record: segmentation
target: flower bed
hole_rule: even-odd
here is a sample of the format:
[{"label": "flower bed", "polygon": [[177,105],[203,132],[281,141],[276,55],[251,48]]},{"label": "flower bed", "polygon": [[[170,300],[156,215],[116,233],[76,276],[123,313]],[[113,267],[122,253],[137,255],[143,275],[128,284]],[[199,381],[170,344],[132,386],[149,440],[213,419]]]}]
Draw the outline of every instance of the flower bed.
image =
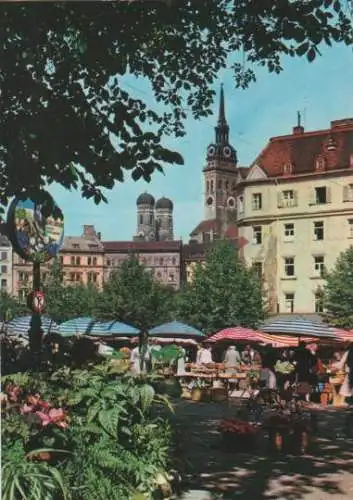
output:
[{"label": "flower bed", "polygon": [[218,430],[222,433],[222,442],[223,446],[230,451],[248,451],[254,448],[258,432],[258,428],[254,424],[238,419],[221,420]]},{"label": "flower bed", "polygon": [[17,374],[3,378],[2,409],[2,498],[30,498],[22,492],[36,492],[36,497],[49,499],[62,498],[77,500],[95,500],[99,498],[120,498],[128,500],[138,493],[146,495],[146,499],[159,487],[163,477],[168,483],[168,471],[171,465],[170,457],[171,453],[172,433],[168,420],[153,416],[152,409],[158,403],[168,404],[165,398],[156,392],[146,380],[127,378],[117,380],[115,375],[110,374],[108,364],[85,370],[60,369],[52,374],[39,375]]}]

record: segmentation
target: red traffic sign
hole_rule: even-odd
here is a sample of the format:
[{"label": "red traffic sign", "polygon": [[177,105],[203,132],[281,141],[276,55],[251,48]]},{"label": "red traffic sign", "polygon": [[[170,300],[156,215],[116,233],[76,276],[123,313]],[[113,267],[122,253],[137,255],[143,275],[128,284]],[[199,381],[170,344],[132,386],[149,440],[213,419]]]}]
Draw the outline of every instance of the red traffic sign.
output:
[{"label": "red traffic sign", "polygon": [[38,313],[41,313],[45,307],[45,297],[43,292],[39,291],[34,291],[29,294],[28,299],[28,305],[31,310]]}]

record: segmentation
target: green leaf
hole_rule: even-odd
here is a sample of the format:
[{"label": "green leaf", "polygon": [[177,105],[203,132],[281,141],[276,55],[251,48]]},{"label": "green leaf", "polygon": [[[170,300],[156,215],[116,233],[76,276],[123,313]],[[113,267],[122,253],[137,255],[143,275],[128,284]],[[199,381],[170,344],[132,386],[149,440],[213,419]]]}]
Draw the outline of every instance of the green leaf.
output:
[{"label": "green leaf", "polygon": [[309,62],[311,62],[315,59],[316,55],[316,52],[314,48],[312,48],[308,51],[307,56],[307,58]]},{"label": "green leaf", "polygon": [[296,51],[297,55],[301,56],[305,54],[308,51],[309,47],[309,43],[307,42],[305,42],[300,45],[300,46],[296,48]]}]

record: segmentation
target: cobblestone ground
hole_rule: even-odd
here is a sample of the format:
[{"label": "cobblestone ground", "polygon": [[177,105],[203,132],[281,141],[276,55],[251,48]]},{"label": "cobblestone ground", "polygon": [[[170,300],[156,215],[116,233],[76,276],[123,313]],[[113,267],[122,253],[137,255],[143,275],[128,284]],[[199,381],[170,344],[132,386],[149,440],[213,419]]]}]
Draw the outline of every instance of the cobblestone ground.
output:
[{"label": "cobblestone ground", "polygon": [[303,456],[282,455],[271,455],[267,449],[265,440],[261,443],[257,452],[251,454],[222,451],[217,427],[220,419],[235,416],[236,409],[227,404],[213,403],[197,403],[183,401],[176,404],[176,412],[174,418],[180,434],[180,446],[184,460],[184,483],[182,487],[183,493],[179,498],[190,500],[204,500],[215,499],[219,500],[238,499],[261,500],[334,500],[353,498],[353,439],[343,438],[344,410],[317,411],[319,432],[317,442],[311,452]]}]

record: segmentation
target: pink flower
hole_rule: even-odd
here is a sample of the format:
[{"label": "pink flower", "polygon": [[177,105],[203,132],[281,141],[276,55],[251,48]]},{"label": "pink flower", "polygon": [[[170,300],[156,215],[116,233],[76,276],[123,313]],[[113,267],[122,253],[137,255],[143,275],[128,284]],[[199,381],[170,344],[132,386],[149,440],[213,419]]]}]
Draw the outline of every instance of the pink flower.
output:
[{"label": "pink flower", "polygon": [[59,421],[61,422],[56,422],[56,425],[59,427],[64,429],[68,427],[68,422],[66,421]]},{"label": "pink flower", "polygon": [[8,397],[7,394],[3,393],[0,393],[0,402],[2,403],[6,403],[8,401]]},{"label": "pink flower", "polygon": [[39,400],[37,403],[37,405],[43,409],[47,409],[51,408],[50,402],[49,404],[47,401]]},{"label": "pink flower", "polygon": [[45,413],[40,411],[36,411],[35,414],[40,418],[42,427],[43,426],[46,426],[51,423],[51,420],[48,414]]},{"label": "pink flower", "polygon": [[40,395],[38,394],[34,394],[36,395],[29,395],[26,401],[32,405],[37,405],[40,400]]},{"label": "pink flower", "polygon": [[49,416],[52,422],[54,423],[58,426],[62,428],[67,428],[68,424],[66,420],[66,415],[63,409],[61,408],[55,409],[57,408],[54,408],[49,411]]},{"label": "pink flower", "polygon": [[17,402],[18,397],[21,391],[21,388],[18,386],[13,386],[11,385],[8,389],[7,391],[9,396],[9,400],[13,402]]},{"label": "pink flower", "polygon": [[21,414],[25,414],[33,411],[34,407],[34,406],[29,405],[25,404],[21,407],[20,412]]}]

